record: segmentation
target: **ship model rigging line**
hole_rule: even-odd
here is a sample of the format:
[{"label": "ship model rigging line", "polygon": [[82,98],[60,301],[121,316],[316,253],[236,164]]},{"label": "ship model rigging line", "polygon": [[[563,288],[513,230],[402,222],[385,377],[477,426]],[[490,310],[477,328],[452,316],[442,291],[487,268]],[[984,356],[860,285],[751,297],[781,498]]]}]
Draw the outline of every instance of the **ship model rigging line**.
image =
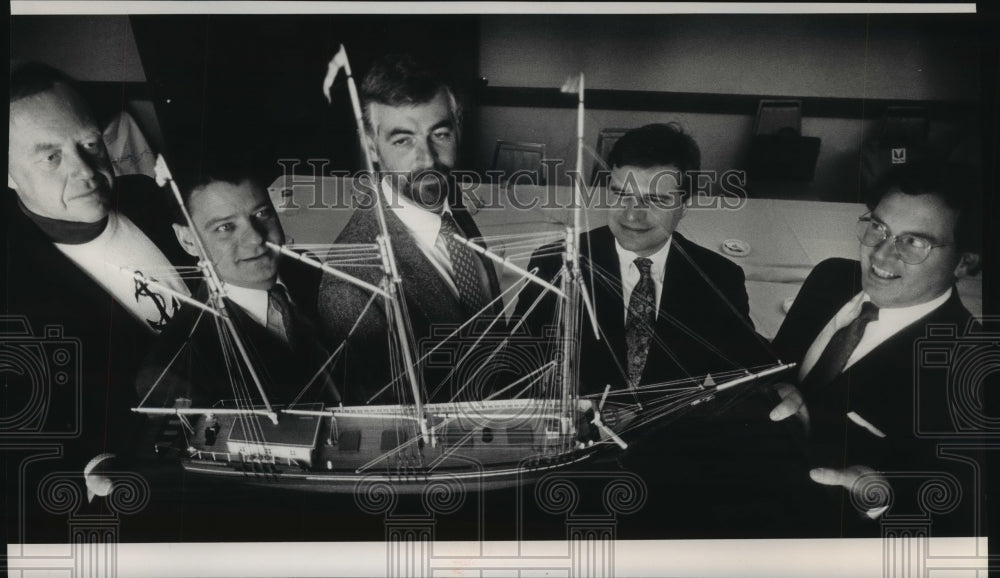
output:
[{"label": "ship model rigging line", "polygon": [[[160,186],[168,183],[193,234],[210,298],[204,303],[177,293],[133,271],[136,281],[151,284],[200,310],[199,323],[214,322],[230,371],[233,398],[199,409],[180,399],[171,407],[148,407],[146,403],[156,384],[133,412],[170,416],[181,424],[181,464],[190,472],[243,481],[311,491],[353,492],[360,483],[378,481],[391,484],[398,493],[418,492],[431,482],[463,483],[470,491],[513,486],[531,481],[543,473],[587,460],[602,452],[626,450],[628,437],[716,396],[718,392],[778,374],[792,366],[778,362],[767,367],[611,391],[609,386],[599,395],[581,396],[578,391],[579,331],[592,331],[600,337],[593,301],[586,288],[580,263],[579,244],[584,218],[579,178],[574,178],[574,214],[564,231],[565,250],[558,285],[545,281],[476,243],[455,234],[455,239],[522,278],[496,299],[501,299],[533,282],[558,298],[558,354],[486,398],[472,401],[455,400],[467,384],[447,402],[428,404],[420,368],[441,344],[417,358],[407,319],[405,297],[387,226],[383,194],[372,195],[380,233],[376,245],[294,247],[321,252],[323,259],[269,243],[270,248],[371,292],[365,313],[381,298],[388,321],[396,377],[386,387],[410,403],[332,407],[299,401],[312,384],[306,383],[294,402],[283,407],[271,405],[251,354],[224,307],[225,285],[210,260],[162,155],[157,159],[156,174]],[[343,45],[331,61],[322,89],[328,100],[336,77],[344,72],[369,176],[375,174],[357,91]],[[576,166],[583,166],[584,78],[582,73],[563,86],[563,92],[578,94]],[[363,261],[382,267],[385,276],[377,287],[340,271],[335,265]],[[536,247],[542,235],[504,236],[507,247]],[[503,339],[477,372],[489,372],[489,364],[510,342]],[[342,343],[325,363],[330,365],[344,349]],[[474,319],[451,333],[456,338]],[[517,321],[510,334],[516,334],[522,321]],[[490,302],[480,313],[493,310]]]}]

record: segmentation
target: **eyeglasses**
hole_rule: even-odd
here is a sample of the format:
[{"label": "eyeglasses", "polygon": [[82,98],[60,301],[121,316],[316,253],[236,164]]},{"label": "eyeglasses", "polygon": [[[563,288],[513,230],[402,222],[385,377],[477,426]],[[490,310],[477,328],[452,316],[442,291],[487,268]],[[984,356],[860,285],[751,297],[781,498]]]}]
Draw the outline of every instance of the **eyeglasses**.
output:
[{"label": "eyeglasses", "polygon": [[886,225],[873,219],[871,213],[867,213],[858,219],[856,232],[859,240],[864,246],[875,247],[889,239],[897,255],[904,263],[914,265],[924,262],[929,256],[932,248],[945,246],[949,244],[934,244],[926,238],[912,234],[892,235]]}]

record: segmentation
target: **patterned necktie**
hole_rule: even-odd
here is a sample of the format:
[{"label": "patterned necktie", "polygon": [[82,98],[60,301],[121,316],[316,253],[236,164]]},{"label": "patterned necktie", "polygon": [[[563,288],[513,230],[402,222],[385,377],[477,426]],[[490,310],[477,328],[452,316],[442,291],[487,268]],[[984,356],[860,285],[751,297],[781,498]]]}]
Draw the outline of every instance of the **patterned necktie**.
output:
[{"label": "patterned necktie", "polygon": [[283,341],[291,345],[294,337],[293,330],[293,318],[292,307],[286,291],[283,285],[277,284],[268,291],[267,329],[271,332],[281,337]]},{"label": "patterned necktie", "polygon": [[637,386],[642,375],[649,349],[655,317],[655,289],[651,274],[652,260],[641,257],[634,260],[640,274],[640,278],[633,290],[630,298],[626,323],[626,339],[628,351],[628,374],[629,386],[633,388]]},{"label": "patterned necktie", "polygon": [[453,270],[453,279],[458,290],[461,303],[471,315],[483,308],[487,302],[477,264],[478,257],[473,251],[454,239],[454,234],[464,237],[450,213],[442,213],[439,239],[444,243],[451,261]]},{"label": "patterned necktie", "polygon": [[878,319],[878,307],[867,301],[862,304],[859,316],[845,326],[836,331],[833,335],[814,366],[802,381],[802,386],[825,385],[831,383],[843,370],[852,354],[858,345],[868,324]]}]

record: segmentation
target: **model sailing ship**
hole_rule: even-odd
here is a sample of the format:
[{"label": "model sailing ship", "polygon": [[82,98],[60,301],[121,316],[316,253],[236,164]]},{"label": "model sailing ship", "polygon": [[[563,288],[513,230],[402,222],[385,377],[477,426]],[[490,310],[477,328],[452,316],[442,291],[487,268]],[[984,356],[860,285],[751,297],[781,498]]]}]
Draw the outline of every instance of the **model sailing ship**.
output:
[{"label": "model sailing ship", "polygon": [[[201,321],[214,322],[238,367],[230,373],[234,397],[204,409],[182,404],[170,408],[138,406],[134,412],[175,416],[182,427],[182,466],[189,472],[284,487],[318,491],[353,492],[361,482],[385,482],[399,492],[418,492],[431,482],[463,483],[471,491],[525,484],[545,472],[587,460],[599,453],[627,449],[626,439],[728,389],[778,374],[791,366],[778,363],[755,372],[744,371],[676,383],[650,385],[612,392],[609,385],[600,396],[581,396],[578,391],[579,331],[599,332],[593,307],[581,274],[579,249],[583,218],[579,178],[574,180],[574,217],[564,233],[563,267],[556,286],[455,234],[455,239],[521,276],[521,283],[537,283],[558,297],[557,334],[558,356],[483,400],[428,403],[420,369],[433,350],[418,358],[408,333],[402,286],[387,228],[383,196],[375,194],[375,208],[381,234],[375,247],[384,275],[378,286],[353,278],[330,264],[273,244],[271,248],[362,288],[383,301],[398,366],[392,370],[406,386],[409,404],[324,407],[321,403],[294,403],[284,408],[270,404],[248,351],[224,307],[225,288],[197,237],[202,270],[210,295],[206,304],[184,297],[184,301],[209,313]],[[356,89],[343,46],[331,62],[323,90],[326,96],[340,70],[344,70],[369,175],[375,175]],[[584,80],[582,73],[562,88],[578,95],[576,165],[581,168],[583,156]],[[162,156],[157,161],[157,177],[161,184],[169,183],[187,221],[192,223]],[[490,356],[479,371],[489,371]],[[509,345],[502,340],[497,351]],[[532,397],[520,397],[530,389]]]}]

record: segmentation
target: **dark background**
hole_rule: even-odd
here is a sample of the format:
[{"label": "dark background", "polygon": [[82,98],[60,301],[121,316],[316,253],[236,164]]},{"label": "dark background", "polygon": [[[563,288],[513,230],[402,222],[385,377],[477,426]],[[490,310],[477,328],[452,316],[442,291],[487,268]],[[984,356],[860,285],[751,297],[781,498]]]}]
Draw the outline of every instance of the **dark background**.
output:
[{"label": "dark background", "polygon": [[[358,170],[362,165],[356,138],[355,124],[345,79],[342,73],[332,89],[333,104],[326,102],[320,87],[330,59],[344,43],[358,84],[374,58],[386,53],[407,53],[435,67],[463,93],[476,89],[478,21],[476,17],[366,16],[202,16],[135,16],[130,19],[166,145],[166,153],[188,155],[219,148],[251,149],[262,159],[329,159],[329,170]],[[474,107],[468,122],[465,143],[475,143]]]}]

